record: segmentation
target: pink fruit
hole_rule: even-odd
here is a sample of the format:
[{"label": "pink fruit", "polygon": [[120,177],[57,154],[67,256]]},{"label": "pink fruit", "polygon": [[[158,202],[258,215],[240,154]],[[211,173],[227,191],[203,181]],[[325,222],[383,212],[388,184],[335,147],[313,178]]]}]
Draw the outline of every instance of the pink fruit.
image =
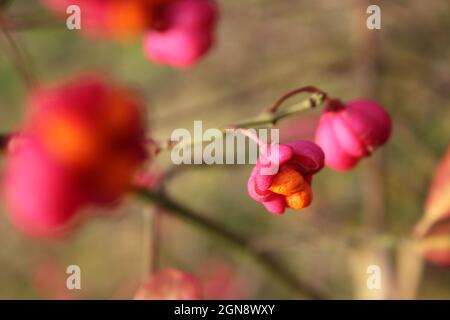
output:
[{"label": "pink fruit", "polygon": [[380,106],[373,102],[365,100],[357,100],[344,105],[334,100],[324,112],[320,120],[316,133],[316,142],[323,150],[325,154],[325,161],[326,165],[336,170],[343,171],[349,170],[355,166],[362,158],[368,156],[378,147],[386,143],[390,136],[391,132],[391,120],[389,114]]},{"label": "pink fruit", "polygon": [[72,176],[68,175],[63,168],[52,160],[31,137],[16,137],[10,142],[12,150],[8,152],[4,184],[6,202],[9,216],[14,225],[29,235],[37,237],[52,237],[61,235],[68,229],[68,224],[83,201],[82,195],[75,186]]},{"label": "pink fruit", "polygon": [[57,15],[67,19],[68,15],[67,9],[73,5],[78,6],[81,14],[80,19],[81,27],[80,31],[91,37],[105,37],[119,39],[129,38],[140,34],[153,27],[156,14],[162,6],[172,2],[174,0],[75,0],[41,0],[41,3],[51,11]]},{"label": "pink fruit", "polygon": [[135,296],[135,300],[201,300],[203,296],[200,282],[197,278],[189,274],[173,269],[165,269],[151,276],[139,289]]},{"label": "pink fruit", "polygon": [[169,65],[180,68],[185,68],[193,65],[206,53],[213,43],[214,37],[214,30],[217,18],[217,9],[214,0],[177,0],[172,4],[167,6],[160,18],[161,23],[164,27],[160,30],[152,30],[145,36],[144,43],[144,47],[148,58],[156,62]]},{"label": "pink fruit", "polygon": [[309,206],[312,200],[312,193],[311,188],[312,176],[322,169],[324,160],[324,155],[321,149],[313,143],[308,141],[297,141],[286,144],[270,146],[265,154],[260,157],[248,181],[248,192],[251,198],[263,204],[268,211],[274,214],[283,214],[286,207],[296,209],[301,209]]},{"label": "pink fruit", "polygon": [[6,158],[4,189],[9,215],[14,224],[28,234],[34,236],[46,237],[60,234],[62,229],[67,230],[80,210],[91,205],[108,206],[117,202],[130,190],[136,173],[146,158],[145,143],[145,127],[143,119],[142,107],[135,94],[100,77],[89,75],[59,85],[41,88],[30,97],[27,119],[19,130],[20,134],[10,142]]}]

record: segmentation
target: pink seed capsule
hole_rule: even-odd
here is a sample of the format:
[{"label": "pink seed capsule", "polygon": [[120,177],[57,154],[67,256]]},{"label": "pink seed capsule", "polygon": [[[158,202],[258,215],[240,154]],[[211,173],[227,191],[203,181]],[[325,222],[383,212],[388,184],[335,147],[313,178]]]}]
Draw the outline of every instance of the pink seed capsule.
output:
[{"label": "pink seed capsule", "polygon": [[211,0],[176,0],[173,4],[169,5],[160,18],[161,25],[164,26],[161,30],[153,30],[148,33],[144,40],[144,47],[147,57],[155,62],[170,65],[177,68],[187,68],[198,62],[198,61],[208,50],[212,46],[214,39],[214,30],[218,16],[215,1]]},{"label": "pink seed capsule", "polygon": [[131,184],[140,167],[147,158],[144,116],[143,106],[138,96],[129,89],[97,75],[82,75],[70,81],[42,87],[30,95],[26,119],[23,124],[17,131],[17,136],[10,141],[5,156],[5,168],[2,188],[9,217],[12,223],[28,235],[40,237],[55,237],[73,229],[74,222],[80,220],[85,209],[93,206],[110,207],[118,203],[131,188]]},{"label": "pink seed capsule", "polygon": [[334,99],[322,115],[317,129],[315,141],[322,148],[325,153],[325,164],[334,169],[340,171],[350,170],[364,157],[368,156],[378,147],[386,143],[390,136],[391,132],[391,119],[388,113],[380,106],[377,103],[365,100],[357,100],[344,105]]},{"label": "pink seed capsule", "polygon": [[74,185],[73,178],[65,173],[64,169],[43,151],[41,147],[31,137],[19,136],[10,141],[12,146],[8,152],[4,182],[4,191],[8,215],[13,224],[24,233],[34,237],[56,237],[63,236],[68,230],[70,221],[83,201],[83,197]]},{"label": "pink seed capsule", "polygon": [[248,192],[251,198],[260,203],[271,213],[279,215],[284,213],[285,208],[302,209],[310,205],[312,198],[312,192],[311,188],[312,176],[322,169],[324,161],[324,155],[322,150],[314,143],[307,141],[296,141],[290,143],[270,146],[265,154],[261,155],[248,180]]},{"label": "pink seed capsule", "polygon": [[134,300],[201,300],[203,297],[200,281],[195,277],[187,273],[173,269],[165,269],[151,276],[138,290],[135,296]]}]

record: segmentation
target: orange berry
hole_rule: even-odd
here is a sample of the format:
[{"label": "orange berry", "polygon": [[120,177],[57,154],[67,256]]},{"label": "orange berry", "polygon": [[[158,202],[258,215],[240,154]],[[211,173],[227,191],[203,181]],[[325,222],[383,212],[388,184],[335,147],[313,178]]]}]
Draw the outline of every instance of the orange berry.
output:
[{"label": "orange berry", "polygon": [[115,138],[127,137],[136,133],[136,128],[138,128],[140,124],[140,109],[137,102],[130,93],[119,91],[109,95],[107,103],[108,107],[103,116],[102,121],[104,126],[105,134]]},{"label": "orange berry", "polygon": [[39,133],[42,138],[43,144],[49,153],[67,165],[84,166],[90,165],[98,159],[99,155],[98,142],[93,136],[91,131],[79,121],[71,118],[56,115],[47,119],[39,128]]},{"label": "orange berry", "polygon": [[297,209],[301,209],[307,207],[311,204],[312,200],[312,191],[309,185],[307,184],[305,188],[303,190],[286,197],[286,203],[290,208]]},{"label": "orange berry", "polygon": [[275,177],[269,190],[275,193],[287,196],[294,194],[304,189],[307,183],[301,174],[291,166],[285,164],[280,170]]},{"label": "orange berry", "polygon": [[151,24],[152,16],[152,11],[147,8],[145,3],[138,1],[129,1],[117,1],[112,4],[108,13],[109,17],[108,21],[114,35],[120,38],[124,38],[138,34]]},{"label": "orange berry", "polygon": [[104,190],[108,194],[122,194],[129,190],[136,168],[142,160],[138,155],[123,153],[121,158],[114,159],[112,158],[105,162],[101,169],[99,173],[99,179],[100,189]]}]

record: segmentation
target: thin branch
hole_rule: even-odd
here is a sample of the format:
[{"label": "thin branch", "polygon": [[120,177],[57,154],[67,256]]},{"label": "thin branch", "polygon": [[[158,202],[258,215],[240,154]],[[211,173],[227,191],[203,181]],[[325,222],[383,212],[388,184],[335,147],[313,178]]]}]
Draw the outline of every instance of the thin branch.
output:
[{"label": "thin branch", "polygon": [[11,137],[11,134],[0,134],[0,151],[2,151],[3,152],[6,148],[9,141]]},{"label": "thin branch", "polygon": [[[314,93],[319,94],[326,98],[326,93],[325,93],[319,89],[313,86],[305,86],[307,87],[303,87],[295,89],[287,93],[278,99],[272,106],[269,110],[270,113],[273,113],[277,112],[281,105],[286,101],[292,97],[301,93],[307,92],[308,93]],[[314,107],[314,100],[312,100],[311,103]]]},{"label": "thin branch", "polygon": [[66,28],[65,23],[63,23],[59,20],[53,19],[48,16],[34,16],[26,15],[26,13],[22,13],[16,15],[8,14],[8,16],[4,18],[3,23],[5,27],[12,32],[19,32],[33,30],[46,28],[47,29],[59,29],[63,30]]},{"label": "thin branch", "polygon": [[[229,130],[252,128],[272,126],[276,125],[279,121],[288,117],[293,116],[316,107],[322,105],[327,97],[327,95],[316,88],[317,92],[313,93],[309,98],[293,105],[281,111],[277,110],[273,111],[273,107],[269,110],[251,119],[226,126],[221,129],[223,136]],[[161,142],[157,142],[152,140],[151,143],[157,146],[158,153],[163,150],[171,149],[176,146],[181,149],[188,146],[192,146],[203,143],[203,140],[199,141],[192,140],[185,143],[173,143],[173,141],[167,140]],[[290,97],[294,95],[291,91]],[[304,90],[295,93],[305,92]],[[309,89],[313,87],[305,87]]]},{"label": "thin branch", "polygon": [[256,265],[268,273],[283,286],[297,295],[312,299],[324,299],[324,296],[316,288],[305,282],[300,280],[276,260],[268,255],[258,252],[248,244],[251,243],[245,238],[222,226],[187,207],[171,199],[163,193],[158,193],[145,189],[136,187],[133,192],[142,199],[156,204],[167,210],[168,212],[182,221],[199,229],[226,245],[240,255],[250,260]]},{"label": "thin branch", "polygon": [[[307,99],[293,105],[287,108],[283,111],[279,111],[278,108],[280,106],[281,102],[279,102],[280,104],[276,104],[270,108],[269,112],[263,114],[255,119],[245,122],[234,124],[233,126],[237,128],[246,128],[257,127],[267,125],[274,125],[284,118],[289,117],[314,108],[320,105],[322,105],[326,98],[326,94],[320,91],[314,93]],[[289,95],[289,97],[304,91],[302,90]]]},{"label": "thin branch", "polygon": [[0,14],[0,29],[4,39],[4,45],[5,49],[9,56],[18,74],[24,83],[27,89],[32,89],[36,85],[36,80],[29,67],[27,60],[23,51],[20,46],[14,38],[10,32],[9,28],[6,23],[4,17]]},{"label": "thin branch", "polygon": [[156,206],[152,206],[151,208],[147,207],[144,208],[143,217],[143,237],[142,241],[143,257],[142,276],[144,282],[147,279],[149,275],[157,271],[159,264],[159,208]]}]

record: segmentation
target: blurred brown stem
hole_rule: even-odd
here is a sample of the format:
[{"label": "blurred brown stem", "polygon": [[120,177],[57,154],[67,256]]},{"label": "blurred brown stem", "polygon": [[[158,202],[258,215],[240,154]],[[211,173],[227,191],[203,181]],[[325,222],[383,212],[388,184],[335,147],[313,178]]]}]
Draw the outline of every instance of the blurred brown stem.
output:
[{"label": "blurred brown stem", "polygon": [[[275,103],[276,108],[272,107],[269,111],[262,114],[254,119],[234,124],[224,128],[226,129],[230,127],[235,128],[249,128],[267,125],[275,125],[279,121],[283,119],[300,113],[314,108],[323,104],[326,98],[326,94],[320,91],[310,94],[310,97],[300,102],[290,106],[283,110],[278,109],[281,103],[279,104]],[[289,97],[293,96],[294,94],[290,94]],[[299,93],[295,91],[295,94]]]},{"label": "blurred brown stem", "polygon": [[301,281],[275,259],[270,256],[258,252],[249,245],[249,240],[218,224],[208,219],[204,216],[181,204],[173,200],[163,193],[158,193],[145,189],[136,187],[133,192],[144,200],[154,203],[167,210],[168,213],[173,215],[182,221],[197,228],[218,240],[241,256],[250,260],[256,265],[269,274],[284,287],[297,295],[311,299],[324,299],[325,297],[314,287],[304,281]]},{"label": "blurred brown stem", "polygon": [[149,276],[157,271],[159,266],[159,224],[158,226],[159,218],[159,208],[155,206],[150,207],[152,208],[144,208],[143,217],[143,243],[142,241],[143,255],[142,278],[144,282]]},{"label": "blurred brown stem", "polygon": [[8,16],[4,16],[4,26],[12,32],[26,31],[45,28],[58,29],[63,29],[66,27],[64,23],[58,20],[51,19],[47,16],[33,16],[25,12],[18,14],[13,15],[8,13]]},{"label": "blurred brown stem", "polygon": [[397,250],[397,283],[396,281],[397,289],[397,298],[399,299],[408,300],[417,299],[424,267],[424,261],[420,252],[418,249],[418,244],[412,239],[406,239],[398,243]]},{"label": "blurred brown stem", "polygon": [[11,136],[10,134],[0,134],[0,151],[4,151],[6,148]]},{"label": "blurred brown stem", "polygon": [[[291,91],[287,93],[278,99],[272,106],[268,111],[270,113],[276,113],[280,107],[285,101],[298,94],[307,92],[308,93],[313,93],[321,95],[325,100],[326,96],[326,93],[325,93],[319,89],[313,86],[307,86],[299,88],[298,88]],[[315,108],[315,102],[313,99],[311,102],[311,106]]]},{"label": "blurred brown stem", "polygon": [[22,80],[25,85],[27,89],[31,89],[36,85],[36,81],[34,76],[29,68],[29,64],[25,58],[25,54],[16,40],[10,32],[9,28],[5,21],[5,18],[0,11],[0,28],[3,38],[3,45],[13,64],[18,74]]},{"label": "blurred brown stem", "polygon": [[[326,98],[326,94],[315,88],[310,86],[308,87],[304,87],[289,93],[281,98],[274,106],[277,106],[275,111],[273,111],[273,107],[267,111],[251,119],[226,126],[222,128],[222,133],[225,134],[227,130],[233,130],[241,128],[243,129],[275,125],[279,121],[285,118],[296,115],[300,113],[314,108],[323,104]],[[279,101],[285,101],[287,95],[290,97],[301,92],[311,92],[303,90],[306,88],[314,88],[314,92],[309,98],[288,107],[283,110],[278,110]],[[205,142],[203,141],[189,141],[185,144],[181,143],[175,144],[170,140],[162,142],[156,142],[152,140],[152,146],[156,144],[157,153],[163,150],[173,148],[175,145],[181,148],[189,145],[191,146]]]},{"label": "blurred brown stem", "polygon": [[[381,61],[380,32],[376,30],[369,30],[366,26],[367,15],[365,14],[368,7],[371,3],[369,0],[354,0],[355,25],[354,30],[356,30],[355,47],[355,61],[354,63],[356,80],[361,95],[370,98],[376,98],[379,92],[380,81],[379,80],[379,75],[381,71]],[[361,178],[362,192],[363,192],[362,207],[363,215],[362,220],[367,232],[371,237],[375,237],[386,232],[387,225],[386,220],[385,170],[382,159],[382,152],[378,150],[377,154],[366,160]],[[395,272],[394,263],[392,257],[393,251],[386,248],[380,248],[369,246],[370,256],[372,260],[367,262],[379,265],[383,271],[383,288],[378,295],[378,299],[392,299],[396,297],[395,278]],[[365,272],[365,270],[360,270],[360,272]]]}]

